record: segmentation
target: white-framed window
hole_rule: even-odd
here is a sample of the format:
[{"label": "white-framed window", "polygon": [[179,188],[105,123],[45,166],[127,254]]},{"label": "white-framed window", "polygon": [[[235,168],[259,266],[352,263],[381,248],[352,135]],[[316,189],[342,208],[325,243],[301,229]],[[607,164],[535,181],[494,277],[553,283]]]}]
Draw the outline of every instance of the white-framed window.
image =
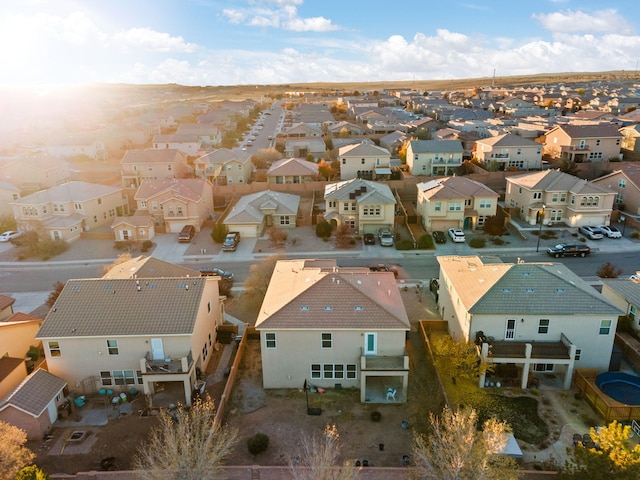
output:
[{"label": "white-framed window", "polygon": [[435,202],[434,205],[434,211],[441,211],[441,202]]},{"label": "white-framed window", "polygon": [[311,379],[357,379],[357,364],[325,364],[315,363],[311,365]]},{"label": "white-framed window", "polygon": [[541,364],[534,364],[532,369],[536,372],[551,372],[555,369],[553,364],[545,364],[539,363]]},{"label": "white-framed window", "polygon": [[540,319],[539,321],[538,330],[538,334],[548,334],[550,321],[549,319]]},{"label": "white-framed window", "polygon": [[564,203],[565,202],[566,202],[567,197],[567,193],[561,193],[560,198],[560,202]]},{"label": "white-framed window", "polygon": [[581,357],[581,354],[582,350],[580,349],[576,349],[575,352],[574,360],[577,361],[579,361]]},{"label": "white-framed window", "polygon": [[377,333],[372,332],[370,333],[365,333],[365,355],[377,355]]},{"label": "white-framed window", "polygon": [[113,377],[113,381],[114,385],[134,385],[136,382],[136,372],[133,370],[114,370],[112,373]]},{"label": "white-framed window", "polygon": [[328,201],[328,207],[331,208],[335,208],[336,206],[336,202],[335,200],[332,200]]},{"label": "white-framed window", "polygon": [[599,330],[599,335],[608,335],[610,334],[612,321],[610,320],[601,320]]},{"label": "white-framed window", "polygon": [[552,210],[550,216],[550,222],[560,222],[562,218],[562,210]]},{"label": "white-framed window", "polygon": [[265,347],[268,349],[276,349],[277,344],[276,339],[276,333],[274,332],[268,332],[266,333],[265,334]]},{"label": "white-framed window", "polygon": [[542,198],[542,192],[533,192],[533,198],[534,200],[538,200]]},{"label": "white-framed window", "polygon": [[631,320],[634,320],[636,318],[637,312],[637,307],[634,305],[630,305],[629,308],[628,316],[629,316]]},{"label": "white-framed window", "polygon": [[61,357],[61,349],[58,341],[49,341],[48,344],[49,352],[51,357]]},{"label": "white-framed window", "polygon": [[619,193],[617,193],[615,199],[615,203],[618,204],[623,203],[623,195]]},{"label": "white-framed window", "polygon": [[330,333],[321,333],[321,345],[323,349],[328,349],[332,348],[332,334]]},{"label": "white-framed window", "polygon": [[621,188],[625,188],[626,186],[626,179],[622,178],[618,180],[618,186]]},{"label": "white-framed window", "polygon": [[118,355],[119,353],[118,341],[114,339],[106,341],[108,354],[111,355]]},{"label": "white-framed window", "polygon": [[559,194],[557,193],[553,193],[552,196],[552,203],[557,203],[559,199]]},{"label": "white-framed window", "polygon": [[290,225],[290,217],[287,215],[282,215],[284,216],[280,216],[280,225]]},{"label": "white-framed window", "polygon": [[462,209],[462,202],[449,202],[449,211],[461,211]]},{"label": "white-framed window", "polygon": [[491,208],[492,204],[492,201],[489,199],[481,199],[479,203],[479,208],[483,209],[487,208]]}]

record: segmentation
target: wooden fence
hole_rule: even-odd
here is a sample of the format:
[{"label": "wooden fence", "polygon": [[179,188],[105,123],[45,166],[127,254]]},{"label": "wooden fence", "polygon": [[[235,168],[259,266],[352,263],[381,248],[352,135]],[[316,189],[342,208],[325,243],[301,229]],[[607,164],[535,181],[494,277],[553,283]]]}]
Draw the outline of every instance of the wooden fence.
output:
[{"label": "wooden fence", "polygon": [[595,383],[598,372],[593,369],[576,369],[574,381],[579,390],[592,405],[605,419],[608,423],[614,420],[621,421],[630,422],[635,419],[640,420],[640,406],[633,406],[624,404],[614,400],[602,392]]}]

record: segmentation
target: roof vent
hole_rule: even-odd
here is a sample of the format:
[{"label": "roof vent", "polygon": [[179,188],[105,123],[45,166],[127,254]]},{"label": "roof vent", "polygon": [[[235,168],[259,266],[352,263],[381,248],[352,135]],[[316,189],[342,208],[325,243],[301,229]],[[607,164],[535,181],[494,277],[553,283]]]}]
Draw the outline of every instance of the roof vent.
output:
[{"label": "roof vent", "polygon": [[141,290],[141,286],[138,285],[137,287],[137,291],[140,292]]},{"label": "roof vent", "polygon": [[189,284],[185,285],[185,290],[189,290],[189,285],[187,285]]}]

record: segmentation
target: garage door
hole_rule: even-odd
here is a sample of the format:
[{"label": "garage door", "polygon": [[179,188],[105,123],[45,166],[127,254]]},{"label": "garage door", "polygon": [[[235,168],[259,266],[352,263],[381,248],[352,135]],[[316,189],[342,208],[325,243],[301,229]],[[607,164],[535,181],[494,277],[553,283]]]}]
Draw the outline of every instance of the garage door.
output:
[{"label": "garage door", "polygon": [[455,220],[432,220],[431,227],[431,231],[438,231],[436,230],[445,231],[451,228],[459,228],[459,222]]}]

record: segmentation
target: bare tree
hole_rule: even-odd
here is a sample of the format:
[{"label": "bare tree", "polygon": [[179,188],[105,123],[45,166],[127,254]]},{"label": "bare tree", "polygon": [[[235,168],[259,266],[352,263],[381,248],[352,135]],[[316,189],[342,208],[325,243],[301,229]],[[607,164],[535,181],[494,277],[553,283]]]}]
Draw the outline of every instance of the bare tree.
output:
[{"label": "bare tree", "polygon": [[321,435],[303,436],[300,442],[300,452],[298,456],[290,459],[289,463],[291,474],[294,480],[357,480],[359,468],[355,466],[354,461],[347,460],[342,466],[338,465],[338,461],[340,454],[340,447],[339,434],[336,426],[327,424]]},{"label": "bare tree", "polygon": [[152,432],[150,439],[139,451],[134,461],[134,466],[140,478],[148,480],[196,480],[208,478],[218,478],[222,473],[221,467],[225,458],[229,455],[237,442],[237,430],[214,423],[215,409],[213,401],[209,398],[195,402],[189,410],[180,405],[174,414],[163,412],[160,418],[160,426]]},{"label": "bare tree", "polygon": [[132,257],[131,253],[123,253],[118,256],[118,257],[114,262],[110,264],[103,267],[104,271],[104,273],[108,273],[111,270],[116,266],[126,262],[132,259]]},{"label": "bare tree", "polygon": [[35,458],[35,454],[29,449],[25,445],[27,441],[27,436],[25,432],[19,428],[2,421],[0,421],[0,479],[13,479],[20,470],[31,463],[31,461]]},{"label": "bare tree", "polygon": [[56,301],[63,289],[65,285],[66,284],[60,281],[56,281],[53,285],[54,289],[48,296],[45,302],[45,303],[50,309],[54,305]]},{"label": "bare tree", "polygon": [[460,479],[477,480],[485,479],[500,480],[518,479],[521,475],[515,460],[499,453],[505,446],[507,441],[505,434],[510,430],[507,424],[494,419],[486,420],[481,431],[477,427],[477,412],[473,409],[461,409],[454,412],[445,406],[440,419],[430,413],[431,431],[429,436],[418,434],[414,440],[414,463],[413,472],[417,478],[431,480],[456,480]]},{"label": "bare tree", "polygon": [[265,295],[276,264],[282,257],[278,255],[274,255],[268,257],[258,264],[252,264],[250,268],[250,274],[244,283],[244,291],[241,297],[243,303],[248,306],[252,306],[257,310],[261,305]]}]

